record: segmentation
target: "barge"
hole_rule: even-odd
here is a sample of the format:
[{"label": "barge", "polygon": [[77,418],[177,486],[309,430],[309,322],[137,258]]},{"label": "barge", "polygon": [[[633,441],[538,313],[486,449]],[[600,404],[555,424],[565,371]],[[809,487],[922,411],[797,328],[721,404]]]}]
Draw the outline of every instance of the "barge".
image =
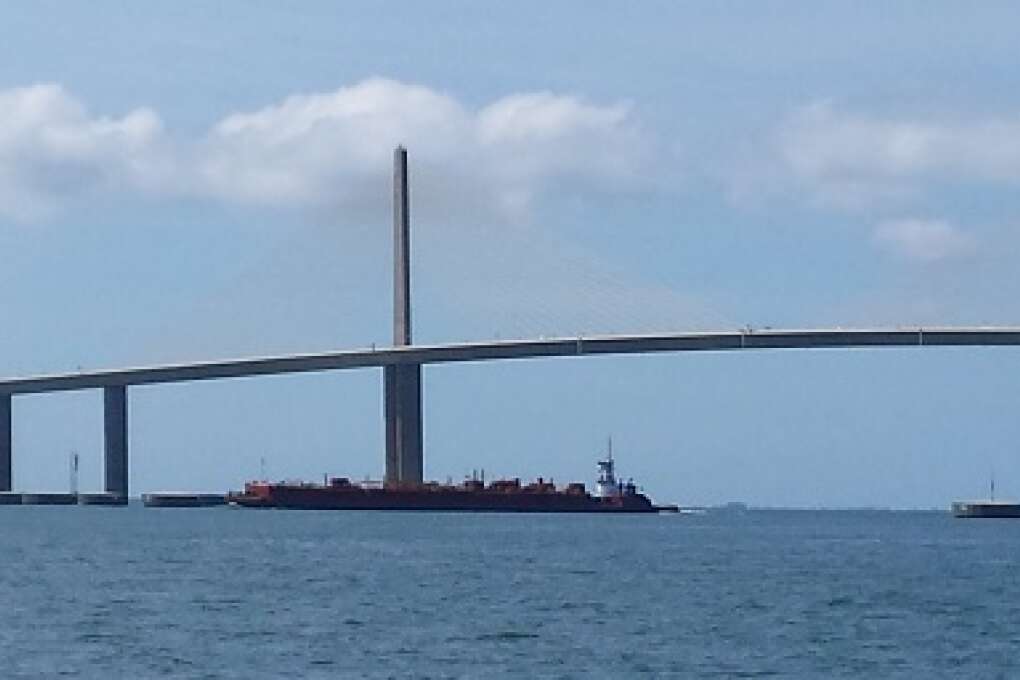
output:
[{"label": "barge", "polygon": [[951,508],[952,514],[958,518],[1020,518],[1020,503],[989,500],[987,501],[957,501],[952,503]]},{"label": "barge", "polygon": [[995,480],[993,475],[990,481],[989,496],[988,500],[962,501],[956,501],[951,504],[951,513],[958,518],[1020,518],[1020,503],[996,500],[995,495]]},{"label": "barge", "polygon": [[143,506],[150,508],[200,508],[220,506],[226,505],[227,501],[226,496],[222,494],[162,493],[150,493],[142,495]]},{"label": "barge", "polygon": [[470,479],[458,485],[432,482],[421,484],[384,484],[356,483],[345,477],[333,477],[324,483],[251,481],[246,484],[243,492],[230,494],[227,501],[241,507],[331,510],[445,511],[486,512],[555,513],[652,513],[670,509],[674,506],[656,506],[629,480],[625,482],[616,478],[614,461],[611,454],[606,459],[598,461],[599,475],[594,494],[588,492],[583,483],[577,482],[558,488],[552,481],[539,478],[532,483],[522,484],[519,478],[498,480],[486,484],[484,479]]}]

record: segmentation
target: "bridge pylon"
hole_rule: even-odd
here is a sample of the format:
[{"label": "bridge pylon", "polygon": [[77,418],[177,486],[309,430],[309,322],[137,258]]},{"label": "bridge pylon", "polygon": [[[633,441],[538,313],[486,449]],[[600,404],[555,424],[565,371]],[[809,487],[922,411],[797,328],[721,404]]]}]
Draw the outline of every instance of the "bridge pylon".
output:
[{"label": "bridge pylon", "polygon": [[[422,368],[420,363],[385,365],[383,378],[385,437],[385,484],[390,486],[423,483],[423,471]],[[410,225],[407,150],[399,145],[394,152],[393,197],[393,224],[394,246],[393,279],[393,343],[395,347],[411,346],[412,342],[410,269]]]}]

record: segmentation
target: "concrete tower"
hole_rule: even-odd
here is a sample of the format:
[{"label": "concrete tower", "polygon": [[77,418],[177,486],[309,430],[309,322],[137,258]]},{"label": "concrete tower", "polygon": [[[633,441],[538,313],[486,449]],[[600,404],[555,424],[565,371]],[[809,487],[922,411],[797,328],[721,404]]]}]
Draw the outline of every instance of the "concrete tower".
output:
[{"label": "concrete tower", "polygon": [[[384,371],[384,401],[386,452],[385,463],[385,482],[388,486],[422,484],[423,480],[423,454],[421,364],[410,363],[385,366]],[[394,235],[394,275],[393,342],[395,347],[409,346],[412,342],[410,292],[410,229],[407,151],[402,147],[396,147],[394,154],[393,205],[394,209],[393,229]]]}]

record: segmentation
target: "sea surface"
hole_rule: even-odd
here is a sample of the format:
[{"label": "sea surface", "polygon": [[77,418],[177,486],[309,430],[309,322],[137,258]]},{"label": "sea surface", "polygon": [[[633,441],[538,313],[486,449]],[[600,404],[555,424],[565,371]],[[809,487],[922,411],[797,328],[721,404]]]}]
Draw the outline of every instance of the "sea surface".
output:
[{"label": "sea surface", "polygon": [[3,678],[488,678],[772,677],[793,678],[1020,678],[1020,520],[960,520],[937,512],[793,511],[718,512],[701,515],[595,516],[268,511],[225,508],[195,509],[0,507],[0,672]]}]

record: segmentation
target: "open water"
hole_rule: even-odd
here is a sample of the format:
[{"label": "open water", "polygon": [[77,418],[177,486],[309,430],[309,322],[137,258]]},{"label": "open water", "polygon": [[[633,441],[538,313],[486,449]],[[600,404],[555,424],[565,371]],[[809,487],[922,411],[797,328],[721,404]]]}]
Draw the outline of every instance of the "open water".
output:
[{"label": "open water", "polygon": [[1010,678],[1020,676],[1020,521],[956,520],[944,513],[761,511],[684,516],[540,516],[163,509],[0,507],[0,673],[3,678],[154,678],[515,677],[526,678],[713,677]]}]

